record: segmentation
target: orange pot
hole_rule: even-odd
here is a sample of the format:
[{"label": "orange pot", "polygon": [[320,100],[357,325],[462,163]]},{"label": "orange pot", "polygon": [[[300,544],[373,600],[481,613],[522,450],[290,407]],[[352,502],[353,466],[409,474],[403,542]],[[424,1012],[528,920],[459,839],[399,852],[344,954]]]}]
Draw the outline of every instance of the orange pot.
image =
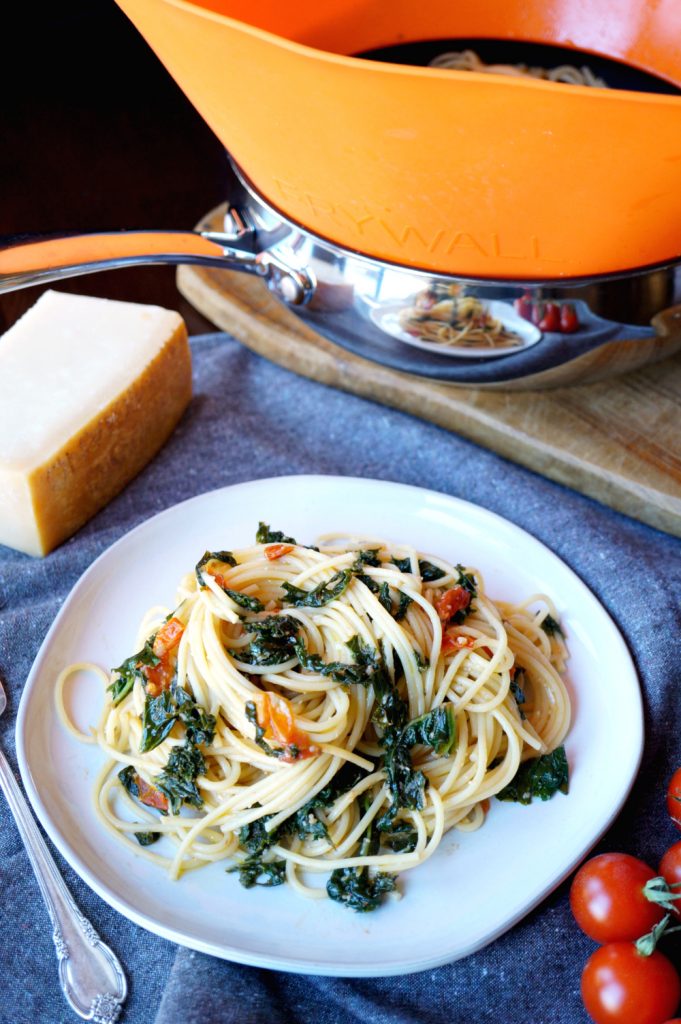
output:
[{"label": "orange pot", "polygon": [[445,274],[492,278],[541,279],[606,274],[681,258],[681,96],[568,86],[533,80],[365,61],[346,54],[408,41],[478,37],[551,43],[622,60],[681,86],[681,3],[677,0],[422,0],[328,0],[323,4],[287,3],[283,0],[117,0],[261,194],[285,216],[335,244],[383,260]]}]

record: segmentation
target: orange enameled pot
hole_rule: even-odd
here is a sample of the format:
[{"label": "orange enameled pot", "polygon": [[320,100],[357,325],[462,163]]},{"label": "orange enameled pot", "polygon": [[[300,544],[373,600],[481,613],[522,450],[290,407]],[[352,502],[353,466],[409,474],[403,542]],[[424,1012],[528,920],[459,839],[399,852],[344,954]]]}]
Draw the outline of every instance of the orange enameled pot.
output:
[{"label": "orange enameled pot", "polygon": [[677,0],[420,0],[329,0],[315,5],[283,0],[117,0],[258,190],[285,216],[335,244],[386,261],[445,274],[490,278],[543,279],[597,275],[678,260],[681,256],[681,96],[575,87],[541,81],[367,61],[346,55],[408,41],[476,37],[552,43],[621,60],[681,86],[681,3]]}]

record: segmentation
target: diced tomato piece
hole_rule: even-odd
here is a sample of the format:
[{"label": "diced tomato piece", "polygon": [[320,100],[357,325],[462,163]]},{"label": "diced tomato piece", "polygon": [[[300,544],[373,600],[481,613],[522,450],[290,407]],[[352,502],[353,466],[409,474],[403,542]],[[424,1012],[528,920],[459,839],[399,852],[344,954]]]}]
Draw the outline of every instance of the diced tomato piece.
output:
[{"label": "diced tomato piece", "polygon": [[156,635],[153,645],[153,652],[157,657],[162,658],[175,648],[179,643],[185,629],[184,624],[175,617],[171,617],[159,630]]},{"label": "diced tomato piece", "polygon": [[438,615],[443,622],[447,622],[459,611],[468,607],[470,603],[470,593],[463,587],[458,585],[443,594],[436,603],[435,607]]},{"label": "diced tomato piece", "polygon": [[171,662],[169,655],[164,655],[157,666],[144,666],[142,670],[147,679],[146,690],[148,695],[154,697],[158,696],[163,690],[168,689],[172,681],[174,674],[174,668]]},{"label": "diced tomato piece", "polygon": [[311,743],[308,735],[297,727],[290,703],[284,698],[279,698],[276,702],[272,700],[269,693],[262,693],[258,699],[259,711],[258,721],[260,725],[265,731],[265,738],[273,741],[281,746],[285,750],[281,760],[289,763],[315,756],[320,752],[319,747]]},{"label": "diced tomato piece", "polygon": [[213,577],[220,588],[224,589],[228,586],[224,576],[220,573],[208,571],[209,575]]},{"label": "diced tomato piece", "polygon": [[443,635],[442,646],[442,651],[446,654],[456,650],[461,650],[465,648],[472,648],[476,642],[474,637],[461,634],[457,634],[448,632]]},{"label": "diced tomato piece", "polygon": [[166,797],[155,787],[148,784],[139,774],[135,774],[134,780],[139,794],[138,798],[142,804],[164,811],[168,811],[168,802]]},{"label": "diced tomato piece", "polygon": [[288,554],[294,550],[294,545],[289,544],[275,543],[265,547],[265,555],[268,560],[273,561],[278,559]]}]

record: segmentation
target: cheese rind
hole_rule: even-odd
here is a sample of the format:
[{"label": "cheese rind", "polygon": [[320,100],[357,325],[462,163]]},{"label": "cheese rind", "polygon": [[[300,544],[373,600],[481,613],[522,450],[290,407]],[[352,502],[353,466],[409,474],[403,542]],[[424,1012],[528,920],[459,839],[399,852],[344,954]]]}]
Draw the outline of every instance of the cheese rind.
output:
[{"label": "cheese rind", "polygon": [[191,361],[185,325],[178,313],[152,307],[47,291],[33,308],[0,339],[0,542],[34,555],[44,555],[77,530],[119,492],[159,450],[172,431],[191,397]]}]

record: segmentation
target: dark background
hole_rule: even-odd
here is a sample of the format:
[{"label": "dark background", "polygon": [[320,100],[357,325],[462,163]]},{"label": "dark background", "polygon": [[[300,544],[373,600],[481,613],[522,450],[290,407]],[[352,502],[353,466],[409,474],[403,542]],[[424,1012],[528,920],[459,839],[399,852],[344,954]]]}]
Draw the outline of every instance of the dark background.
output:
[{"label": "dark background", "polygon": [[[17,235],[119,229],[183,229],[193,227],[205,212],[225,199],[226,158],[222,147],[127,18],[112,0],[62,0],[54,4],[7,3],[0,20],[0,241]],[[84,276],[58,284],[60,290],[167,306],[181,311],[193,335],[213,328],[181,298],[174,285],[174,267],[136,268]],[[0,296],[0,331],[4,331],[36,300],[42,289],[33,288]]]}]

